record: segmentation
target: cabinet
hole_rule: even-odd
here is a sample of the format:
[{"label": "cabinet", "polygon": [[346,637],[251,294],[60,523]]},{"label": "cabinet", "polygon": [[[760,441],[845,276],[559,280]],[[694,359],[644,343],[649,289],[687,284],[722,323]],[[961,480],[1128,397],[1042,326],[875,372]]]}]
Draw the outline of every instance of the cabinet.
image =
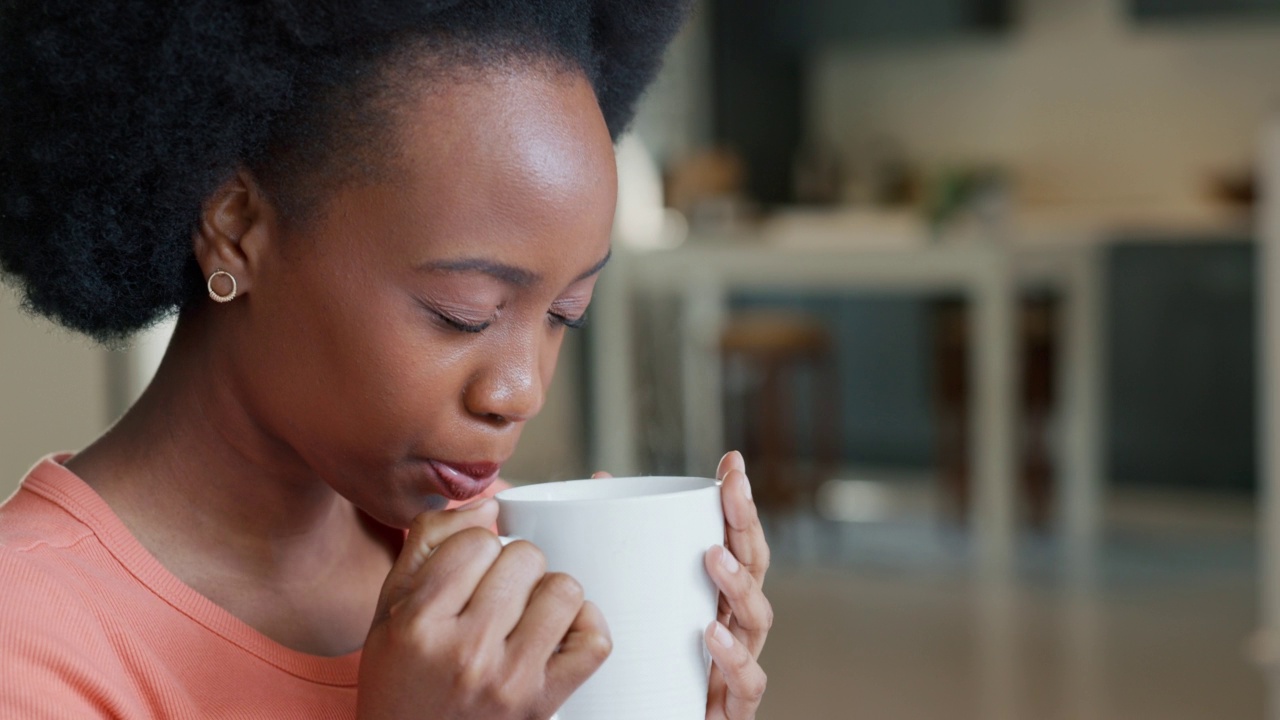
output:
[{"label": "cabinet", "polygon": [[791,176],[794,155],[802,140],[805,68],[813,52],[823,47],[914,41],[957,35],[995,32],[1010,25],[1013,0],[751,0],[707,0],[711,33],[712,117],[715,140],[741,154],[748,168],[748,191],[753,198],[769,205],[793,200]]},{"label": "cabinet", "polygon": [[1008,0],[898,0],[894,2],[878,2],[867,0],[811,0],[800,4],[806,41],[813,43],[870,43],[886,41],[926,39],[951,35],[997,32],[1007,27],[1012,19],[1012,3]]},{"label": "cabinet", "polygon": [[1280,20],[1280,0],[1130,0],[1130,11],[1137,20],[1161,20],[1231,18],[1270,16]]}]

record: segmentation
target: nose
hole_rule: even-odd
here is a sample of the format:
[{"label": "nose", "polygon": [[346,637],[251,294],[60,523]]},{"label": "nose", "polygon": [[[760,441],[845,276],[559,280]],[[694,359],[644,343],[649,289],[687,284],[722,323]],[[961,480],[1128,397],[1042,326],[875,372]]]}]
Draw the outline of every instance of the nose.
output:
[{"label": "nose", "polygon": [[[545,390],[549,375],[545,354],[533,342],[512,352],[496,352],[495,357],[487,358],[483,366],[473,375],[464,392],[464,403],[470,415],[498,424],[518,423],[529,420],[539,412],[545,400]],[[554,354],[550,360],[550,367],[554,368]]]}]

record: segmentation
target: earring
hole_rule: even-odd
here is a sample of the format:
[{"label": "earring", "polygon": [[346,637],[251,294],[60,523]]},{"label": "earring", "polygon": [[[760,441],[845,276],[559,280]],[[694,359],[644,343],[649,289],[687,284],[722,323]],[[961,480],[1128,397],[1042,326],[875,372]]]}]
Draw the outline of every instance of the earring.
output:
[{"label": "earring", "polygon": [[[229,302],[235,298],[237,294],[237,283],[235,277],[224,270],[220,268],[210,275],[207,285],[209,296],[215,301],[221,303]],[[219,276],[224,276],[230,280],[231,284],[231,289],[229,293],[224,295],[217,292],[213,286],[213,280]]]}]

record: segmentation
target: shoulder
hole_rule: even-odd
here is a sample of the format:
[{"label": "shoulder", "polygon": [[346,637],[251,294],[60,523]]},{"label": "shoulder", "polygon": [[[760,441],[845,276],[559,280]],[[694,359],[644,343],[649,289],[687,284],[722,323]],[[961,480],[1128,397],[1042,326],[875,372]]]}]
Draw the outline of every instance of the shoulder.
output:
[{"label": "shoulder", "polygon": [[31,551],[22,551],[0,544],[0,604],[4,609],[0,622],[0,650],[9,651],[22,647],[29,649],[31,643],[40,644],[56,636],[74,637],[79,642],[105,636],[101,624],[87,599],[83,581],[79,580],[72,564],[53,557],[57,552],[42,548]]},{"label": "shoulder", "polygon": [[34,492],[25,485],[8,500],[0,505],[0,550],[6,550],[18,555],[34,552],[38,554],[42,548],[52,549],[70,547],[94,535],[91,529],[56,503]]},{"label": "shoulder", "polygon": [[124,683],[119,663],[105,629],[77,586],[72,573],[50,561],[44,552],[24,552],[0,545],[0,604],[5,610],[0,616],[0,699],[0,717],[114,717]]},{"label": "shoulder", "polygon": [[56,503],[24,487],[0,508],[0,607],[4,608],[0,623],[0,651],[10,650],[25,643],[42,643],[60,635],[75,638],[78,644],[106,636],[102,628],[101,587],[104,576],[104,563],[109,556],[92,530]]},{"label": "shoulder", "polygon": [[99,576],[102,549],[93,531],[57,503],[25,486],[0,507],[0,608],[0,711],[0,717],[94,717],[115,716],[128,683],[103,619],[102,592],[95,593],[94,578]]}]

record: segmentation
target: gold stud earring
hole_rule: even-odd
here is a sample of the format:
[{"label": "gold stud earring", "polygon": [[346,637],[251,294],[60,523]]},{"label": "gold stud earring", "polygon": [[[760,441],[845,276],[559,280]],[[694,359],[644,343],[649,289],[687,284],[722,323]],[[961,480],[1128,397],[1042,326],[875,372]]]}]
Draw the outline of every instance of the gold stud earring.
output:
[{"label": "gold stud earring", "polygon": [[[237,283],[235,277],[231,274],[220,268],[212,273],[208,280],[207,285],[209,296],[215,301],[221,303],[229,302],[235,298],[237,294]],[[231,284],[231,289],[229,293],[225,294],[221,294],[216,291],[213,286],[213,280],[219,276],[224,276],[230,280]]]}]

